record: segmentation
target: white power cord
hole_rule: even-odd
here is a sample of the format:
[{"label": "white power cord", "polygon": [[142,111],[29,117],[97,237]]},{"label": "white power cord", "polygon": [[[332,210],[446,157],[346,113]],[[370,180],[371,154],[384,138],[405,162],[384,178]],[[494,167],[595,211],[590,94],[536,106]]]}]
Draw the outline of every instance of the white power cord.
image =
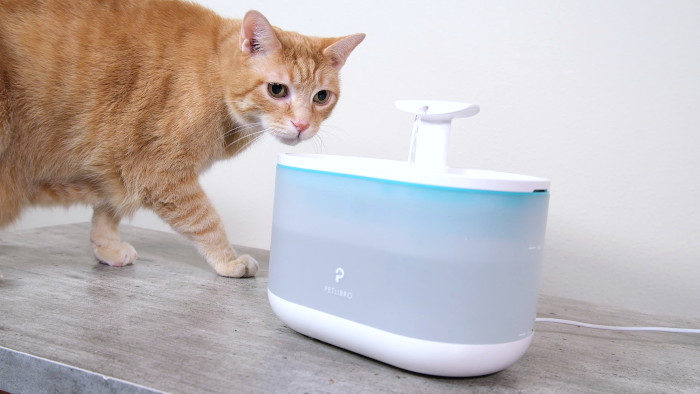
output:
[{"label": "white power cord", "polygon": [[649,331],[666,332],[677,333],[700,334],[700,329],[681,328],[659,327],[635,327],[613,326],[585,323],[569,320],[550,318],[536,318],[535,322],[552,323],[565,324],[595,329],[622,331]]}]

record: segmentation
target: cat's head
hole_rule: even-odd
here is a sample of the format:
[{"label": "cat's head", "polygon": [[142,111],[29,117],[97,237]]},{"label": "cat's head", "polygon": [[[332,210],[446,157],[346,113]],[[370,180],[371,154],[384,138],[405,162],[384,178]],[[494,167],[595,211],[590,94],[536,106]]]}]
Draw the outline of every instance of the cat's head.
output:
[{"label": "cat's head", "polygon": [[263,15],[255,11],[249,11],[242,20],[237,45],[241,56],[237,57],[241,63],[240,73],[231,80],[226,99],[232,118],[240,125],[257,124],[258,127],[240,127],[240,133],[253,133],[263,130],[285,143],[293,145],[313,137],[318,131],[322,122],[329,116],[340,95],[339,71],[352,51],[364,38],[365,34],[357,34],[339,38],[317,38],[273,28]]}]

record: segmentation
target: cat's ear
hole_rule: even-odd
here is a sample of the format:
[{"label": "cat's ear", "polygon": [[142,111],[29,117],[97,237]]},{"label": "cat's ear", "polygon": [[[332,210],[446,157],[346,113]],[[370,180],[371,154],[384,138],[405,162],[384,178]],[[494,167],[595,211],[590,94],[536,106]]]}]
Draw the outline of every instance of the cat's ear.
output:
[{"label": "cat's ear", "polygon": [[365,39],[365,34],[360,33],[340,38],[324,49],[323,54],[331,60],[333,67],[340,69],[345,63],[350,53]]},{"label": "cat's ear", "polygon": [[240,47],[243,52],[250,55],[261,54],[267,54],[281,50],[281,44],[268,20],[259,12],[252,10],[246,13],[242,21],[239,42]]}]

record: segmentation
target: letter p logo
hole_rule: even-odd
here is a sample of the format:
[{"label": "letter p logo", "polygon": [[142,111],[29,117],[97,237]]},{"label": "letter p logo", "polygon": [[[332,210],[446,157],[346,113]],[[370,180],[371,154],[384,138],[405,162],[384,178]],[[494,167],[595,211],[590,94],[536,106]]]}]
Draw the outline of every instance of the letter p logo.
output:
[{"label": "letter p logo", "polygon": [[344,271],[342,268],[338,267],[335,272],[336,273],[335,278],[335,282],[339,284],[340,278],[341,280],[344,276]]}]

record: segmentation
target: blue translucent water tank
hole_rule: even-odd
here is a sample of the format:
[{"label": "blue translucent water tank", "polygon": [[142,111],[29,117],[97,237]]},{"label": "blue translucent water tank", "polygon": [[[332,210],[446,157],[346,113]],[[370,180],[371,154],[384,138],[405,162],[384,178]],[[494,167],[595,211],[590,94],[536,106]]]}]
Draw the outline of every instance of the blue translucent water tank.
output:
[{"label": "blue translucent water tank", "polygon": [[406,162],[326,155],[281,154],[277,166],[268,294],[273,310],[289,327],[301,333],[411,371],[442,376],[475,376],[496,372],[509,366],[524,354],[532,340],[549,197],[549,181],[541,178],[488,171],[443,168],[439,170],[419,168]]}]

